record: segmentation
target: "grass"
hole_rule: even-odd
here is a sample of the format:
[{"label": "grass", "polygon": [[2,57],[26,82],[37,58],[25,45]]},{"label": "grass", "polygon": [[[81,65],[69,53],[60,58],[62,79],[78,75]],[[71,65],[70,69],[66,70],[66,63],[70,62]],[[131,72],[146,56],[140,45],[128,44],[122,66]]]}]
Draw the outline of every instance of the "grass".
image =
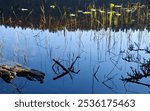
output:
[{"label": "grass", "polygon": [[[68,28],[71,30],[73,30],[77,28],[82,29],[95,29],[97,30],[101,28],[113,27],[114,28],[123,28],[121,27],[132,28],[137,29],[137,28],[141,29],[145,28],[149,28],[150,22],[149,24],[150,18],[150,10],[147,5],[145,5],[138,3],[133,4],[129,4],[126,6],[110,3],[110,7],[106,7],[102,6],[103,7],[98,7],[97,8],[95,4],[90,5],[84,10],[80,9],[76,9],[76,10],[72,12],[65,7],[62,8],[65,10],[60,11],[60,7],[55,4],[50,5],[49,8],[50,11],[47,11],[47,10],[43,3],[40,8],[41,12],[40,15],[40,19],[35,19],[32,15],[33,11],[26,20],[12,17],[8,18],[7,18],[3,16],[5,14],[1,14],[0,23],[0,24],[15,25],[27,27],[32,27],[40,29],[59,30],[63,30],[64,28]],[[52,13],[54,13],[57,12],[61,15],[58,17],[52,16]],[[29,13],[31,12],[29,9]]]}]

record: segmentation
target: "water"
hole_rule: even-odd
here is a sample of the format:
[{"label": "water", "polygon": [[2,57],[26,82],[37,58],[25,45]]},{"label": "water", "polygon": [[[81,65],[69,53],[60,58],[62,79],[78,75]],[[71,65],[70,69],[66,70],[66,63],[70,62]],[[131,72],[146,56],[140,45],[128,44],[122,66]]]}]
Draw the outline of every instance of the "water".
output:
[{"label": "water", "polygon": [[[50,94],[53,93],[55,94],[60,93],[64,94],[68,93],[70,94],[75,93],[76,94],[89,93],[87,94],[96,93],[100,94],[107,93],[149,93],[149,88],[145,86],[137,84],[130,83],[124,84],[121,80],[121,76],[127,77],[127,72],[131,72],[130,66],[134,67],[139,69],[139,65],[134,63],[128,63],[122,59],[125,55],[125,53],[130,45],[136,43],[142,48],[149,47],[150,45],[150,35],[149,31],[145,29],[143,30],[120,30],[116,32],[109,28],[105,29],[102,29],[98,31],[92,30],[82,31],[84,30],[69,31],[65,29],[61,31],[51,32],[47,30],[42,30],[28,29],[30,28],[23,29],[19,27],[14,28],[8,27],[7,28],[2,25],[0,28],[0,51],[1,59],[0,57],[1,64],[12,63],[17,63],[21,64],[26,67],[32,68],[43,72],[46,74],[43,85],[36,81],[30,81],[25,78],[21,77],[17,77],[9,84],[0,79],[0,93],[19,93],[17,89],[22,93],[46,93]],[[57,76],[62,73],[62,69],[57,65],[54,67],[57,72],[59,69],[59,73],[60,74],[56,75],[52,69],[54,63],[53,59],[54,59],[61,63],[64,67],[68,68],[70,66],[77,56],[81,56],[77,60],[74,65],[74,70],[76,71],[81,70],[78,74],[71,73],[71,76],[68,74],[56,80],[52,79]],[[149,78],[145,78],[145,82],[149,81]],[[148,55],[142,55],[146,57]]]}]

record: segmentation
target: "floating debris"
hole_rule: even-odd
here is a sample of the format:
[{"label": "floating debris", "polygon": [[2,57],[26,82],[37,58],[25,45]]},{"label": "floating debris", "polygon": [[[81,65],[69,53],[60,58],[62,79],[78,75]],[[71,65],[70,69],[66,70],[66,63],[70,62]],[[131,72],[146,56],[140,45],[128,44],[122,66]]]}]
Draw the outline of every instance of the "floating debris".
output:
[{"label": "floating debris", "polygon": [[1,65],[0,68],[0,76],[5,82],[10,83],[11,83],[12,80],[17,77],[24,77],[31,81],[40,81],[38,82],[43,83],[43,81],[45,74],[42,72],[34,69],[24,68],[22,65],[18,64],[14,65],[16,66],[11,66],[7,65],[3,64],[5,65]]}]

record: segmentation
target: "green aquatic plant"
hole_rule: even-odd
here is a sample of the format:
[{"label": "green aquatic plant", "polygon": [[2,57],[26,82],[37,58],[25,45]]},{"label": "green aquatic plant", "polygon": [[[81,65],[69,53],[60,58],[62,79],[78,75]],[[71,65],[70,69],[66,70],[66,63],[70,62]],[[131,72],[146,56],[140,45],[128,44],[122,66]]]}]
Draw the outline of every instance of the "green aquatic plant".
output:
[{"label": "green aquatic plant", "polygon": [[91,11],[93,16],[91,17],[96,18],[97,16],[97,10],[95,8],[91,8],[90,11]]},{"label": "green aquatic plant", "polygon": [[121,15],[120,13],[116,13],[115,16],[114,21],[114,25],[117,26],[118,26],[119,18]]},{"label": "green aquatic plant", "polygon": [[[58,29],[62,29],[65,27],[71,28],[70,27],[76,28],[79,27],[79,28],[83,27],[87,29],[90,28],[98,29],[102,27],[106,28],[115,26],[116,27],[122,27],[126,26],[131,27],[149,27],[150,11],[148,6],[146,5],[142,5],[138,3],[136,4],[129,4],[125,6],[117,4],[111,3],[110,2],[109,7],[102,6],[96,7],[98,6],[94,2],[87,7],[83,9],[76,7],[76,9],[69,8],[65,6],[61,7],[57,4],[55,3],[51,4],[48,6],[44,3],[41,2],[40,8],[40,12],[39,17],[36,24],[36,28],[54,30]],[[19,7],[21,13],[28,13],[28,15],[22,19],[19,19],[18,13],[16,10],[13,12],[13,7],[11,7],[11,8],[13,15],[13,17],[7,18],[4,17],[5,14],[1,11],[0,16],[0,23],[9,25],[8,24],[12,25],[16,24],[20,26],[25,24],[25,26],[35,27],[35,22],[33,18],[34,10],[30,10],[25,8]],[[138,22],[138,25],[134,24]],[[27,21],[31,21],[30,23]]]},{"label": "green aquatic plant", "polygon": [[130,23],[129,20],[130,14],[132,14],[132,10],[129,8],[123,8],[124,19],[125,21],[124,20],[125,24],[129,24]]},{"label": "green aquatic plant", "polygon": [[103,26],[105,26],[106,20],[106,12],[103,6],[102,8],[100,8],[98,9],[99,15],[100,16],[99,19],[101,22]]},{"label": "green aquatic plant", "polygon": [[116,12],[112,10],[114,9],[113,8],[115,5],[116,4],[110,3],[110,12],[107,12],[108,15],[109,13],[109,26],[113,25],[112,24],[112,20],[113,14]]}]

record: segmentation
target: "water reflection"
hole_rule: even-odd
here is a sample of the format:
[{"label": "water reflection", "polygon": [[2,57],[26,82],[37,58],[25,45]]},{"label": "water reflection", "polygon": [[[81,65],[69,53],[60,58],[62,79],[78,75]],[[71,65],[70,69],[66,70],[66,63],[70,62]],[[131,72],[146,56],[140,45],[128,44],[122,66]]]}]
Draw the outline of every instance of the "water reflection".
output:
[{"label": "water reflection", "polygon": [[[150,76],[149,71],[150,73],[150,61],[149,57],[146,57],[146,53],[148,56],[150,53],[149,47],[144,48],[140,48],[138,44],[135,43],[135,45],[131,44],[128,49],[130,51],[126,52],[126,57],[124,58],[123,59],[128,62],[133,62],[139,64],[139,69],[135,69],[135,68],[131,66],[131,73],[128,72],[127,75],[129,77],[122,77],[122,82],[123,80],[126,85],[129,82],[145,86],[150,87],[150,86],[149,82],[145,81],[142,81],[142,79],[147,78]],[[145,53],[142,53],[143,52]]]},{"label": "water reflection", "polygon": [[[141,47],[149,47],[150,42],[150,35],[149,31],[145,29],[141,31],[142,30],[120,30],[116,32],[111,29],[112,28],[102,29],[98,31],[94,30],[82,31],[84,30],[68,31],[66,28],[65,31],[50,32],[47,30],[37,30],[16,28],[12,28],[0,26],[0,37],[1,43],[0,47],[1,59],[1,64],[6,64],[6,61],[10,63],[13,62],[21,64],[26,67],[27,67],[41,71],[45,73],[44,83],[42,84],[36,81],[30,81],[25,78],[15,78],[12,82],[12,84],[6,84],[1,78],[0,80],[1,84],[0,93],[18,93],[18,88],[21,93],[149,93],[149,88],[139,85],[133,84],[129,84],[124,87],[124,84],[121,80],[121,76],[126,77],[127,72],[131,71],[130,66],[134,67],[138,67],[138,65],[133,63],[129,63],[123,60],[124,53],[128,48],[132,44],[137,43]],[[53,61],[56,60],[60,63],[67,69],[72,66],[73,71],[79,74],[68,74],[58,79],[54,80],[52,79],[60,75],[64,72],[58,64],[54,67],[58,74],[57,76],[51,67],[57,62]],[[76,57],[80,56],[80,58],[74,63]],[[147,78],[143,80],[147,82]],[[143,56],[148,58],[150,56]]]}]

